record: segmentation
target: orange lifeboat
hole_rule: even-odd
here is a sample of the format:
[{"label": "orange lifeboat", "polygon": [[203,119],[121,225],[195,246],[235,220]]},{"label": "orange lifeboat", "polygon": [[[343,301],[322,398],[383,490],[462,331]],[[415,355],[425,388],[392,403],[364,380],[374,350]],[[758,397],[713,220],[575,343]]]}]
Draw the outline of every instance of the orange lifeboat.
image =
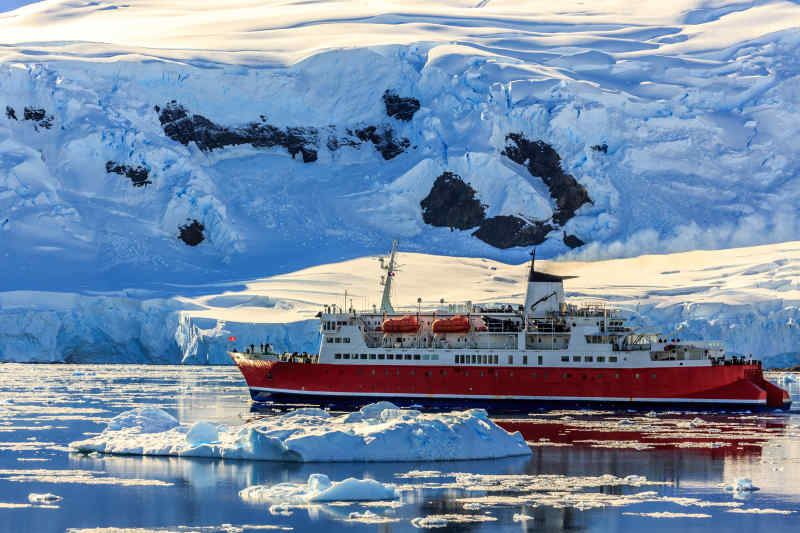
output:
[{"label": "orange lifeboat", "polygon": [[433,333],[465,333],[469,332],[471,328],[469,319],[461,315],[455,315],[453,318],[439,319],[433,322]]},{"label": "orange lifeboat", "polygon": [[404,317],[398,318],[387,319],[383,321],[381,329],[386,333],[415,333],[419,330],[420,326],[417,318],[411,315],[405,315]]}]

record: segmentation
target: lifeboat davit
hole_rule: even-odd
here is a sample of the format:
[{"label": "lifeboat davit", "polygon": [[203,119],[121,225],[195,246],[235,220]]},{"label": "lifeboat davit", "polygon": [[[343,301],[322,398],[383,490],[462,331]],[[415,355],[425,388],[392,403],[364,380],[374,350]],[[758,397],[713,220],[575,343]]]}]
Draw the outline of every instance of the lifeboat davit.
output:
[{"label": "lifeboat davit", "polygon": [[439,319],[433,322],[433,333],[465,333],[469,332],[471,328],[469,319],[461,315],[455,315],[455,317]]},{"label": "lifeboat davit", "polygon": [[404,317],[398,318],[387,319],[383,321],[381,329],[386,333],[416,333],[420,327],[418,319],[414,316],[410,315],[405,315]]}]

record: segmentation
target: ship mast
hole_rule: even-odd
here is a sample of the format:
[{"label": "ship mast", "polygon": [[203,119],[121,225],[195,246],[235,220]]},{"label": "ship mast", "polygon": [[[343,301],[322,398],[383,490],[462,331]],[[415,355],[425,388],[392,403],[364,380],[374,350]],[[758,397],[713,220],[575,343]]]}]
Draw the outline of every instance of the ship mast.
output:
[{"label": "ship mast", "polygon": [[394,239],[392,248],[390,253],[388,265],[383,264],[385,263],[381,259],[381,267],[387,271],[386,275],[382,280],[384,285],[380,309],[382,313],[391,314],[395,313],[390,300],[391,294],[391,286],[393,278],[395,275],[395,259],[398,245],[398,241]]}]

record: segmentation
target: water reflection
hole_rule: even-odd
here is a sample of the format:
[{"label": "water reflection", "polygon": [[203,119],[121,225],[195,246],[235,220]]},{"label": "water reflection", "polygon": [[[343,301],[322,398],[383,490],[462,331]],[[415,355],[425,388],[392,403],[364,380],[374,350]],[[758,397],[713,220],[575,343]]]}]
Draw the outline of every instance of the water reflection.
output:
[{"label": "water reflection", "polygon": [[[602,531],[635,529],[670,530],[744,527],[775,532],[795,530],[800,515],[732,514],[726,506],[734,503],[744,509],[800,510],[800,383],[786,382],[796,404],[791,413],[654,412],[555,410],[493,415],[499,425],[522,434],[531,443],[532,456],[489,461],[422,463],[331,463],[305,464],[78,454],[64,452],[64,445],[104,428],[103,421],[132,406],[159,405],[187,423],[205,419],[232,425],[272,413],[253,410],[237,369],[126,366],[2,365],[3,379],[0,383],[0,441],[0,503],[25,503],[29,492],[51,492],[64,497],[58,508],[0,508],[0,531],[63,531],[70,527],[160,527],[258,524],[294,527],[294,531],[328,530],[417,531],[422,519],[442,520],[447,526],[433,531]],[[293,510],[290,516],[270,513],[269,506],[244,502],[237,493],[247,486],[306,481],[311,473],[324,473],[333,480],[367,477],[402,487],[397,505],[371,506],[357,503],[316,505]],[[166,486],[97,485],[34,480],[35,476],[16,476],[11,472],[38,470],[57,477],[59,472],[87,472],[122,479],[161,480]],[[704,513],[714,517],[662,519],[625,515],[625,511]],[[738,477],[750,477],[761,491],[735,495],[720,487]],[[351,521],[367,512],[395,521],[378,525]],[[631,475],[642,476],[659,485],[620,484],[619,479]],[[582,486],[580,480],[609,474],[618,480]],[[434,477],[402,477],[411,470],[437,471]],[[552,488],[546,476],[555,476]]]}]

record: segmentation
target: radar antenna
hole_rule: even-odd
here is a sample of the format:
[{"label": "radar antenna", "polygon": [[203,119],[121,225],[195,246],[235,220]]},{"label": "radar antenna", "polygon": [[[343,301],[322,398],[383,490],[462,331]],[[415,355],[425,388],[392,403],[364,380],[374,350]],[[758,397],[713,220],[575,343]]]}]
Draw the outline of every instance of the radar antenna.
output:
[{"label": "radar antenna", "polygon": [[391,286],[393,279],[396,274],[396,266],[395,261],[398,244],[398,240],[394,240],[388,261],[388,265],[381,259],[381,268],[387,271],[386,275],[382,277],[383,291],[381,302],[380,311],[387,314],[393,314],[394,310],[391,303]]}]

